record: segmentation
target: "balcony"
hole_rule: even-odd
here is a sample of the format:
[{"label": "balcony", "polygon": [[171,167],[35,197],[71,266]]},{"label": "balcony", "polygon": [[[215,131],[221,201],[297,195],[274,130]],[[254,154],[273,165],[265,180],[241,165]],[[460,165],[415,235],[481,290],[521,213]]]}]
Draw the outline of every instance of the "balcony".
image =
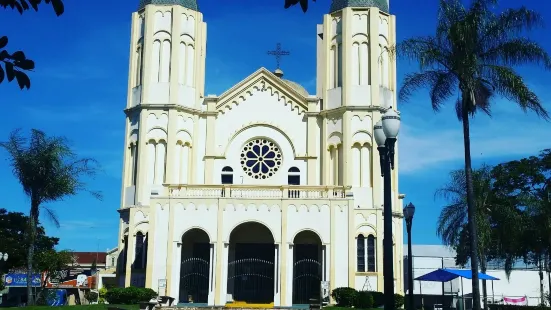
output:
[{"label": "balcony", "polygon": [[338,186],[277,186],[245,185],[172,185],[164,185],[168,190],[168,196],[172,198],[228,198],[251,199],[348,199],[352,198],[352,193],[348,187]]}]

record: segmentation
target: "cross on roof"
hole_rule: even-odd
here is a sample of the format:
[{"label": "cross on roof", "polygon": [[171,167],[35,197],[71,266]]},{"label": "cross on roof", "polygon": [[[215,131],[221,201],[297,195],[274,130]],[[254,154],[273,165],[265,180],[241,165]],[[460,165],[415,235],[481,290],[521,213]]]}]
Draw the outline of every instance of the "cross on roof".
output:
[{"label": "cross on roof", "polygon": [[276,48],[275,50],[269,51],[266,53],[269,55],[275,56],[277,65],[277,69],[281,68],[280,67],[281,56],[286,56],[290,55],[290,53],[289,51],[285,51],[281,49],[281,43],[277,43]]}]

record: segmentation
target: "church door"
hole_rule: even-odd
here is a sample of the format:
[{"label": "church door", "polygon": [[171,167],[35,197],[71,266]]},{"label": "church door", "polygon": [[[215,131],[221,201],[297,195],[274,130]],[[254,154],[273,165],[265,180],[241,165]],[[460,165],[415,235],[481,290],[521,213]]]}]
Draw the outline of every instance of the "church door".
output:
[{"label": "church door", "polygon": [[183,235],[180,277],[179,303],[208,303],[209,285],[210,255],[210,245],[208,237],[205,232],[195,229]]},{"label": "church door", "polygon": [[303,231],[296,236],[293,248],[293,304],[310,304],[310,299],[315,299],[319,301],[320,297],[322,274],[322,261],[321,242],[318,237],[311,232],[307,231]]},{"label": "church door", "polygon": [[228,265],[228,275],[227,292],[233,303],[256,304],[269,304],[274,302],[275,287],[274,282],[275,260],[275,247],[274,240],[268,228],[261,224],[253,222],[249,222],[240,225],[234,229],[230,235]]}]

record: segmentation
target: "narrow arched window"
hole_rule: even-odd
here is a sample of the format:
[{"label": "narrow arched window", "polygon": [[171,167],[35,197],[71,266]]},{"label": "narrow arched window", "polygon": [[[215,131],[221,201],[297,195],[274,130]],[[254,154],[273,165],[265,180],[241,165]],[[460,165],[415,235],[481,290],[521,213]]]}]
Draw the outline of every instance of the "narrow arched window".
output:
[{"label": "narrow arched window", "polygon": [[365,238],[364,236],[360,234],[357,238],[357,271],[360,272],[365,272]]},{"label": "narrow arched window", "polygon": [[135,257],[134,262],[134,266],[132,266],[136,269],[142,269],[143,267],[143,263],[144,243],[144,235],[141,231],[136,234],[135,254],[134,252]]},{"label": "narrow arched window", "polygon": [[224,184],[233,184],[233,170],[231,167],[227,166],[222,169],[221,178],[221,183]]},{"label": "narrow arched window", "polygon": [[367,239],[367,271],[370,272],[375,272],[376,270],[376,239],[373,235],[369,235]]},{"label": "narrow arched window", "polygon": [[291,167],[288,171],[288,185],[300,185],[300,170],[296,167]]}]

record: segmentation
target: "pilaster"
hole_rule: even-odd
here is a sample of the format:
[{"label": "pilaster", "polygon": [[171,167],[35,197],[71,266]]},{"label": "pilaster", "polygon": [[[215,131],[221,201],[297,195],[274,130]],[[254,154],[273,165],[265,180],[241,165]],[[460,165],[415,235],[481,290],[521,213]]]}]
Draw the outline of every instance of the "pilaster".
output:
[{"label": "pilaster", "polygon": [[166,292],[167,294],[172,291],[172,286],[175,285],[174,280],[172,276],[173,274],[174,263],[174,250],[178,248],[176,242],[178,241],[174,239],[175,212],[175,208],[170,199],[168,203],[169,213],[169,218],[167,240],[166,239],[167,245],[167,251],[166,264],[167,268],[166,275],[167,283]]},{"label": "pilaster", "polygon": [[288,250],[289,246],[287,240],[287,228],[288,210],[288,206],[282,203],[281,208],[281,224],[282,222],[281,231],[281,247],[280,245],[281,257],[280,263],[281,269],[281,282],[280,305],[285,306],[292,306],[286,304],[288,290],[287,285],[287,267],[288,258],[287,260]]},{"label": "pilaster", "polygon": [[224,279],[222,269],[224,262],[223,256],[225,251],[224,251],[223,228],[223,211],[224,207],[219,203],[217,213],[217,226],[216,259],[216,265],[215,290],[215,305],[221,305],[223,301],[221,299],[223,283]]},{"label": "pilaster", "polygon": [[215,146],[216,120],[216,102],[213,100],[207,100],[207,107],[208,113],[206,117],[206,139],[205,174],[205,184],[213,184],[214,166]]},{"label": "pilaster", "polygon": [[[369,11],[369,36],[370,54],[369,52],[370,59],[370,63],[369,67],[371,71],[370,73],[371,85],[371,105],[379,105],[380,102],[379,97],[379,90],[380,80],[378,71],[379,65],[379,59],[381,52],[379,45],[379,8],[372,7]],[[376,121],[374,119],[374,124]]]},{"label": "pilaster", "polygon": [[143,67],[142,90],[142,103],[150,103],[150,93],[151,81],[150,77],[152,76],[151,65],[153,42],[155,14],[155,7],[151,5],[147,5],[145,9],[144,20],[145,26],[144,30],[143,45]]},{"label": "pilaster", "polygon": [[156,243],[155,245],[156,222],[156,211],[157,206],[156,204],[152,204],[149,209],[149,224],[147,245],[147,254],[146,277],[146,282],[145,287],[150,288],[157,291],[157,285],[154,283],[152,278],[153,274],[153,270],[155,263],[155,251]]},{"label": "pilaster", "polygon": [[136,195],[135,201],[136,205],[140,204],[145,199],[144,195],[148,196],[150,195],[148,187],[146,183],[147,181],[147,165],[148,161],[147,142],[147,110],[141,110],[139,115],[138,134],[138,146],[137,150],[139,155],[138,156],[137,180],[135,189]]},{"label": "pilaster", "polygon": [[[179,74],[183,67],[180,62],[181,60],[179,56],[179,50],[181,38],[180,39],[181,19],[181,13],[183,12],[183,8],[179,6],[174,6],[172,10],[171,42],[170,69],[171,67],[169,81],[170,81],[169,94],[169,103],[174,104],[179,103]],[[174,180],[172,179],[167,176],[167,180]],[[172,163],[172,162],[167,159],[167,163]],[[169,138],[169,141],[174,141]],[[171,122],[169,121],[169,127]],[[167,173],[168,175],[168,168]]]},{"label": "pilaster", "polygon": [[129,210],[128,245],[128,252],[126,256],[125,284],[125,288],[132,285],[131,281],[132,275],[132,267],[135,255],[135,238],[136,240],[135,231],[135,224],[134,222],[135,208],[130,208]]},{"label": "pilaster", "polygon": [[307,185],[320,185],[318,177],[317,179],[318,161],[317,150],[319,138],[319,129],[317,125],[318,108],[317,99],[316,101],[308,100],[307,127],[307,153],[308,157],[307,162]]},{"label": "pilaster", "polygon": [[178,111],[174,109],[170,109],[168,112],[168,128],[167,137],[166,164],[166,183],[174,184],[179,182],[177,176],[179,172],[174,169],[176,161],[181,159],[175,158],[176,150],[176,143],[177,125],[178,121],[177,117],[178,115]]}]

